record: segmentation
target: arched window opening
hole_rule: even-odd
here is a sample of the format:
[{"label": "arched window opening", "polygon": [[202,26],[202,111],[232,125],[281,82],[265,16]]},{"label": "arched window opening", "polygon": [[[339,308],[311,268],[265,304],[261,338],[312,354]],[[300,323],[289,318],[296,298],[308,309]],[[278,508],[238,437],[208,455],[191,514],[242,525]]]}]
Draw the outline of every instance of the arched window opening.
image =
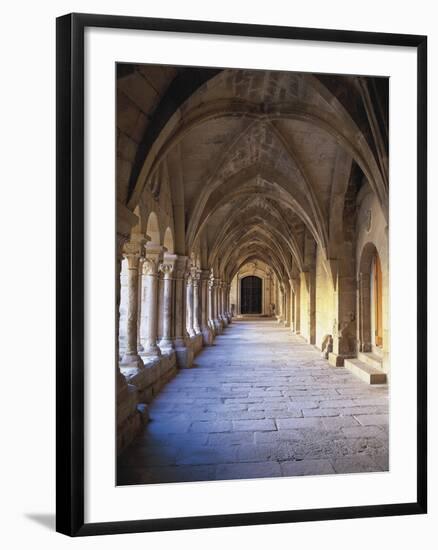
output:
[{"label": "arched window opening", "polygon": [[174,252],[174,241],[172,231],[169,226],[165,231],[164,238],[164,243],[163,243],[165,248],[168,253],[173,254]]},{"label": "arched window opening", "polygon": [[150,239],[150,243],[160,245],[160,234],[158,218],[155,212],[151,212],[149,216],[147,225],[146,234]]}]

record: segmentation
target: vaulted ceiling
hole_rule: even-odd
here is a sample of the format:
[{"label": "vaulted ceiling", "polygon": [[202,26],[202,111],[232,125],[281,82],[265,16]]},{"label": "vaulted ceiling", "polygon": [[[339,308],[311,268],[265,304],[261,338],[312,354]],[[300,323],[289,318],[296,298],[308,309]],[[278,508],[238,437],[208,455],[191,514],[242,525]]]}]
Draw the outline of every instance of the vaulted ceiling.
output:
[{"label": "vaulted ceiling", "polygon": [[268,261],[279,277],[291,277],[294,269],[302,270],[306,261],[304,250],[305,235],[310,236],[329,258],[335,253],[334,239],[341,233],[344,201],[353,165],[357,166],[377,195],[385,213],[388,205],[386,104],[380,80],[354,77],[326,77],[297,73],[249,70],[229,70],[119,65],[118,78],[118,198],[133,210],[144,188],[159,189],[156,180],[167,176],[175,199],[184,212],[184,240],[187,254],[202,247],[207,251],[207,262],[230,279],[246,261],[261,260]]}]

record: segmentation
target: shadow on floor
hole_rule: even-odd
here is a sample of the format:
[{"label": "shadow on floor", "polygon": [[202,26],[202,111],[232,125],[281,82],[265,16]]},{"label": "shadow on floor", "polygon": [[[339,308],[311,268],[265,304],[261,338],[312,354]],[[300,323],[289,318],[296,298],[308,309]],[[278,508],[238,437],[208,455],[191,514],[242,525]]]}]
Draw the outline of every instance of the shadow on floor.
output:
[{"label": "shadow on floor", "polygon": [[25,517],[43,526],[51,531],[55,531],[56,527],[55,514],[48,514],[30,513],[26,513]]}]

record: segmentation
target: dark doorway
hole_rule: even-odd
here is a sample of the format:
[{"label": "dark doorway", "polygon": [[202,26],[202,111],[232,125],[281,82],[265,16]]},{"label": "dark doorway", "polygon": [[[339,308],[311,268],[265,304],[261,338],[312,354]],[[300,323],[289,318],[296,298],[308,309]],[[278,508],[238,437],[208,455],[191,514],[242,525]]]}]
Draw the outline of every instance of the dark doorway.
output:
[{"label": "dark doorway", "polygon": [[256,276],[248,276],[241,279],[241,314],[262,314],[262,279]]}]

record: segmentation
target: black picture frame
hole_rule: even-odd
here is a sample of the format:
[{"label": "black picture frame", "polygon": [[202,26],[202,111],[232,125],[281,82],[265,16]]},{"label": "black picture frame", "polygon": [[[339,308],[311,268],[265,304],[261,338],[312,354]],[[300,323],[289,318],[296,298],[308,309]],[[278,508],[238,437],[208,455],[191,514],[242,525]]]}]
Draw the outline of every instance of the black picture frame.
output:
[{"label": "black picture frame", "polygon": [[[57,19],[57,41],[56,45],[57,67],[57,152],[57,331],[56,335],[57,351],[57,419],[56,530],[70,536],[78,536],[265,524],[415,514],[422,514],[427,512],[427,265],[427,171],[427,37],[424,36],[213,22],[86,14],[68,14]],[[417,501],[404,503],[303,510],[155,519],[98,523],[84,523],[84,239],[84,31],[86,27],[97,27],[253,37],[410,47],[416,49],[417,56],[417,273],[419,282],[417,288],[417,424]]]}]

